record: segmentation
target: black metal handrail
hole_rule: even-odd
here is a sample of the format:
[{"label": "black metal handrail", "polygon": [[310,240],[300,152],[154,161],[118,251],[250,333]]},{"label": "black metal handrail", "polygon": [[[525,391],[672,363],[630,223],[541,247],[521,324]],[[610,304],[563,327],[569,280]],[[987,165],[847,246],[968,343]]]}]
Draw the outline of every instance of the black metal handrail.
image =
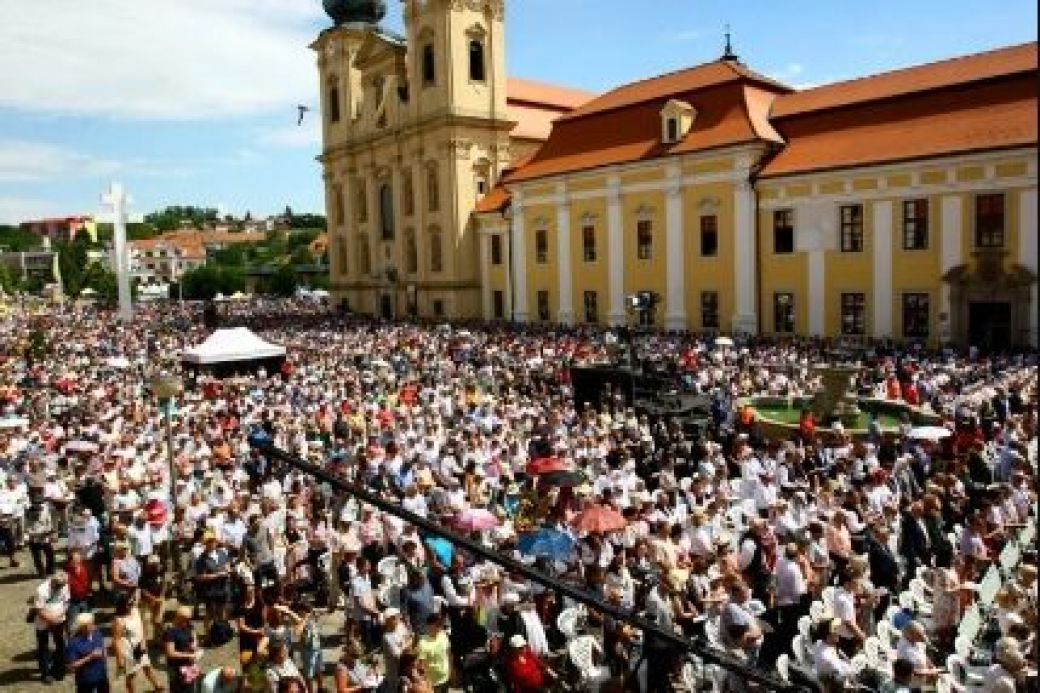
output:
[{"label": "black metal handrail", "polygon": [[275,446],[266,438],[250,437],[250,445],[266,456],[283,462],[361,501],[417,527],[424,532],[443,538],[468,552],[498,565],[544,587],[555,591],[573,600],[674,646],[690,655],[739,674],[744,679],[766,686],[768,690],[786,693],[807,693],[808,688],[783,681],[771,674],[751,666],[735,657],[701,641],[694,641],[662,628],[628,610],[615,606],[580,588],[557,579],[502,553],[475,542],[423,517],[417,515],[359,485],[350,482]]}]

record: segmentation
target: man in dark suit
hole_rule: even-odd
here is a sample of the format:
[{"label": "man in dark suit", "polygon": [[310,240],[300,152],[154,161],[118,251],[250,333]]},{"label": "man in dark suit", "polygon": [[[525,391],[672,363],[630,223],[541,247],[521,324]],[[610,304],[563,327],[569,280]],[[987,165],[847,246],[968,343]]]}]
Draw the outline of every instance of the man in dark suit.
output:
[{"label": "man in dark suit", "polygon": [[899,545],[899,553],[904,559],[906,570],[902,582],[904,587],[915,576],[917,567],[929,564],[931,552],[930,544],[924,520],[924,509],[921,502],[917,501],[903,508],[901,515]]},{"label": "man in dark suit", "polygon": [[885,588],[888,592],[879,602],[875,610],[876,620],[880,620],[887,609],[893,596],[898,593],[900,582],[900,575],[898,561],[890,546],[890,529],[883,518],[872,524],[866,539],[866,551],[868,558],[870,576],[872,584],[879,588]]}]

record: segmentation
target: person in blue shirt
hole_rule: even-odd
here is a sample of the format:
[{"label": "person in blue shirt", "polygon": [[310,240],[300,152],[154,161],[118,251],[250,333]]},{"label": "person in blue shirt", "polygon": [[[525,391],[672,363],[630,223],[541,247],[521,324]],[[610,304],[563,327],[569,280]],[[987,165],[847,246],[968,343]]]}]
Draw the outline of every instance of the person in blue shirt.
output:
[{"label": "person in blue shirt", "polygon": [[83,613],[78,616],[74,625],[74,634],[65,647],[70,669],[74,672],[76,693],[108,693],[109,689],[104,637],[96,628],[92,613]]}]

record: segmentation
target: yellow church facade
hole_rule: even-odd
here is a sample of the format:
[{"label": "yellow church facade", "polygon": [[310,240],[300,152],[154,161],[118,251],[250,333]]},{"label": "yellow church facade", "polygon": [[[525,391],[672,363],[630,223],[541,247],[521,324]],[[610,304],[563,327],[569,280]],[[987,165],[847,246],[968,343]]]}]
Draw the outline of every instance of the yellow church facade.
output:
[{"label": "yellow church facade", "polygon": [[[505,3],[500,0],[406,2],[406,37],[393,37],[370,25],[342,22],[315,41],[323,87],[324,167],[329,221],[333,293],[355,310],[373,314],[572,325],[623,325],[650,318],[656,328],[699,332],[882,339],[996,347],[1037,343],[1037,44],[1018,46],[800,91],[750,70],[729,51],[718,61],[628,84],[598,96],[505,77]],[[660,298],[652,317],[631,311],[629,298],[648,291]]]}]

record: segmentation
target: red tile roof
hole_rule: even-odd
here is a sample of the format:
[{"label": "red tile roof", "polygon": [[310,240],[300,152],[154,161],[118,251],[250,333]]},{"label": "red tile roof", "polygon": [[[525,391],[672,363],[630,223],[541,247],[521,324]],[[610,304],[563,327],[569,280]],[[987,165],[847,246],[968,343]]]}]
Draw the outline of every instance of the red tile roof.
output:
[{"label": "red tile roof", "polygon": [[509,78],[507,82],[507,107],[511,119],[517,123],[511,133],[512,138],[545,141],[550,135],[553,121],[595,97],[593,93],[516,78]]},{"label": "red tile roof", "polygon": [[939,91],[853,107],[811,113],[775,122],[788,144],[760,171],[760,178],[907,160],[918,158],[1034,145],[1038,142],[1036,72],[995,82],[981,83],[955,90]]},{"label": "red tile roof", "polygon": [[[781,142],[780,137],[770,125],[767,117],[773,98],[790,90],[735,63],[720,61],[621,87],[598,98],[556,121],[550,138],[528,163],[506,177],[507,184],[553,175],[762,140]],[[660,109],[672,98],[690,103],[698,111],[692,127],[683,140],[674,144],[661,143]]]},{"label": "red tile roof", "polygon": [[818,87],[790,94],[776,101],[771,115],[775,120],[809,112],[842,107],[970,83],[1016,74],[1036,71],[1038,66],[1038,46],[1036,42],[1023,44],[954,58]]}]

